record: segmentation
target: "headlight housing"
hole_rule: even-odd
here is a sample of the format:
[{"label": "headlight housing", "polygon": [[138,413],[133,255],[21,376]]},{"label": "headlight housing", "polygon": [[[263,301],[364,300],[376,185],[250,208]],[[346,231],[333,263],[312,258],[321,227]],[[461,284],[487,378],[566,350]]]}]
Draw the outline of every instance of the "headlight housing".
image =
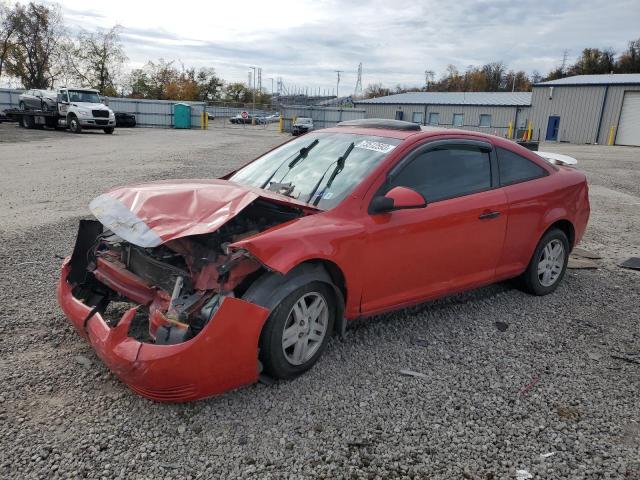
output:
[{"label": "headlight housing", "polygon": [[78,113],[80,116],[87,117],[91,116],[91,113],[89,111],[83,110],[78,110]]}]

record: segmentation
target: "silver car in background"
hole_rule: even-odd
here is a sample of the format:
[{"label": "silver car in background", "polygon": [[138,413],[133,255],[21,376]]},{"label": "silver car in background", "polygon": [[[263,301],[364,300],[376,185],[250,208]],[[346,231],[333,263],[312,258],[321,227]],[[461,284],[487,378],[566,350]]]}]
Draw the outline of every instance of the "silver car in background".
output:
[{"label": "silver car in background", "polygon": [[37,89],[31,89],[23,92],[19,97],[19,110],[39,110],[50,111],[56,109],[57,101],[57,92],[53,91]]}]

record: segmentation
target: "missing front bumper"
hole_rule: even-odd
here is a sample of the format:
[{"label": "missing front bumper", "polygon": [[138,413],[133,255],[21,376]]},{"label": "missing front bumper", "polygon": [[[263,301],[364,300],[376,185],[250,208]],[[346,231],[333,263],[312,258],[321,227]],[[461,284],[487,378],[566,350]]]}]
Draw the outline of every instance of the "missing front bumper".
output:
[{"label": "missing front bumper", "polygon": [[90,317],[92,309],[72,295],[73,286],[67,281],[70,271],[70,260],[66,259],[62,267],[62,273],[57,286],[57,298],[62,309],[80,335],[86,338],[109,369],[134,391],[149,399],[167,402],[181,402],[200,399],[256,382],[258,378],[258,343],[261,329],[269,314],[267,309],[237,298],[225,297],[217,311],[196,337],[182,343],[171,345],[159,345],[141,342],[128,336],[129,327],[138,307],[133,307],[125,313],[115,327],[111,328],[97,311]]}]

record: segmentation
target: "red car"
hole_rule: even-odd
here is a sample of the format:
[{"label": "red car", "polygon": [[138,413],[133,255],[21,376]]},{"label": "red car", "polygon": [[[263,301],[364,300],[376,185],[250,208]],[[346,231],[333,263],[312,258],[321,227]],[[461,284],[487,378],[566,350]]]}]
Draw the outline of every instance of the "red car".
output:
[{"label": "red car", "polygon": [[554,292],[565,273],[569,252],[582,238],[590,214],[586,177],[574,168],[554,164],[508,140],[475,132],[445,129],[423,129],[411,123],[385,120],[359,120],[304,135],[278,147],[220,179],[164,181],[118,188],[94,199],[89,206],[97,220],[82,220],[73,254],[64,262],[57,295],[60,305],[79,333],[91,343],[98,355],[123,382],[145,397],[162,401],[185,401],[206,397],[256,381],[261,373],[280,380],[295,377],[310,368],[322,353],[332,332],[342,333],[349,321],[519,276],[525,289],[538,296]]}]

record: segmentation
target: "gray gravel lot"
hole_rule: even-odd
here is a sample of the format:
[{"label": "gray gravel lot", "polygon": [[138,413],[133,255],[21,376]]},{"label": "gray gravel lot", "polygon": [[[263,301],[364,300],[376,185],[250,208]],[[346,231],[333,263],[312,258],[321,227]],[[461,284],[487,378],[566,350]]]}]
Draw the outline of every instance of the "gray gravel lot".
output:
[{"label": "gray gravel lot", "polygon": [[[515,478],[521,469],[539,478],[640,479],[640,273],[618,268],[615,263],[632,255],[640,256],[640,148],[546,145],[546,149],[577,156],[591,183],[592,219],[583,246],[602,255],[598,270],[571,270],[556,293],[542,298],[525,295],[507,282],[353,324],[342,341],[334,338],[316,368],[294,381],[267,386],[260,384],[187,405],[156,404],[134,395],[113,376],[71,328],[57,307],[53,291],[61,256],[71,253],[78,218],[87,214],[86,205],[97,194],[114,185],[149,179],[218,176],[288,137],[260,129],[193,131],[122,129],[112,136],[97,134],[73,135],[62,132],[22,132],[10,124],[0,126],[0,336],[0,478],[237,478],[492,479]],[[403,368],[422,373],[421,377],[399,375]]]}]

